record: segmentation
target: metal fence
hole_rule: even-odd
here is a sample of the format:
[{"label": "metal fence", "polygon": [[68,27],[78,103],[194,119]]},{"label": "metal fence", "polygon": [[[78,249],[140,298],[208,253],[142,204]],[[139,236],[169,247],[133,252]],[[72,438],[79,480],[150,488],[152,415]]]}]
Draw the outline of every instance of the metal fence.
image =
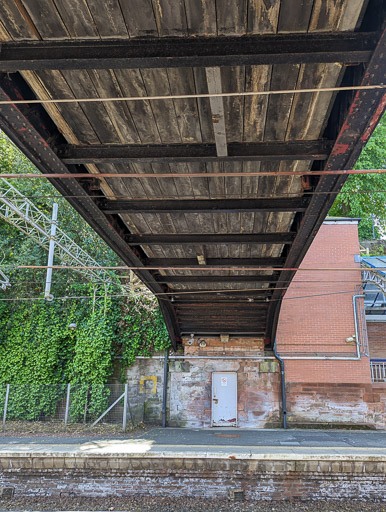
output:
[{"label": "metal fence", "polygon": [[2,410],[3,430],[9,422],[39,422],[61,424],[62,426],[81,425],[92,427],[102,424],[121,425],[123,432],[143,422],[144,417],[145,397],[141,394],[136,386],[125,384],[77,384],[59,383],[57,384],[0,384],[0,412]]},{"label": "metal fence", "polygon": [[386,382],[386,360],[373,360],[370,362],[371,370],[371,374],[372,382]]}]

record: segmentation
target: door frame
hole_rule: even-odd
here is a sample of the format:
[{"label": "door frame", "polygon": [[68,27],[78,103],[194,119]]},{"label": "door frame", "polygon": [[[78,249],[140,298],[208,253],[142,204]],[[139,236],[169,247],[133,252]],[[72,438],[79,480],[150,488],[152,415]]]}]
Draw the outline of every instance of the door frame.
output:
[{"label": "door frame", "polygon": [[236,419],[235,425],[232,425],[232,429],[238,427],[238,372],[236,371],[215,371],[211,372],[211,380],[212,378],[211,387],[211,400],[210,398],[211,404],[211,427],[216,428],[228,428],[224,426],[214,426],[213,423],[213,386],[214,382],[213,375],[218,374],[234,374],[236,377],[235,383],[236,385],[236,417],[235,415]]}]

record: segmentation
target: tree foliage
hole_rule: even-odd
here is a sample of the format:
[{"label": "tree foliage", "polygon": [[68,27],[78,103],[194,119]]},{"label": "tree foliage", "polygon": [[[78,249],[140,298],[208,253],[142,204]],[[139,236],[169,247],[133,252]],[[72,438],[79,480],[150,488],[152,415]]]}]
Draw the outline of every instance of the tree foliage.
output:
[{"label": "tree foliage", "polygon": [[[375,230],[376,238],[380,237],[382,232],[386,231],[386,174],[368,174],[364,175],[350,175],[344,185],[341,192],[337,197],[331,209],[329,215],[336,216],[358,217],[362,219],[359,225],[359,233],[360,239],[368,239],[372,238],[372,221],[371,214],[373,214],[376,222]],[[386,168],[386,115],[384,115],[375,130],[361,154],[356,164],[355,169],[375,169]]]},{"label": "tree foliage", "polygon": [[[0,218],[0,263],[11,281],[12,288],[0,291],[0,411],[4,400],[6,383],[11,383],[13,396],[9,403],[8,418],[29,419],[40,419],[53,414],[60,399],[64,396],[67,382],[72,384],[71,420],[81,420],[87,403],[88,414],[95,418],[107,404],[107,392],[105,385],[113,373],[113,361],[120,358],[123,368],[133,363],[136,355],[150,355],[155,350],[162,350],[169,347],[170,341],[162,316],[155,300],[140,296],[118,296],[123,292],[120,288],[112,286],[108,289],[95,287],[74,271],[54,271],[52,290],[55,300],[48,302],[43,299],[45,270],[24,270],[11,268],[21,264],[47,265],[47,252],[15,227]],[[50,217],[53,202],[59,202],[58,224],[70,237],[102,265],[109,266],[119,265],[119,258],[57,192],[47,180],[17,179],[12,184]],[[36,169],[0,131],[0,173],[36,173]],[[68,329],[71,322],[78,327],[74,330]]]}]

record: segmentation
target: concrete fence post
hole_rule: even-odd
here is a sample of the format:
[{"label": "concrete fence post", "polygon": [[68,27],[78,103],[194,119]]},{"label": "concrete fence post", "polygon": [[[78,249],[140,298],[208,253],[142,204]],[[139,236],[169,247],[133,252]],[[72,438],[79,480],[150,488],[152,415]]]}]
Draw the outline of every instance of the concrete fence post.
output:
[{"label": "concrete fence post", "polygon": [[65,415],[64,422],[66,426],[68,423],[69,413],[70,395],[71,386],[70,383],[68,383],[67,387],[66,404],[65,411]]},{"label": "concrete fence post", "polygon": [[5,427],[5,426],[7,411],[9,395],[10,386],[8,383],[6,386],[6,393],[4,406],[3,419],[3,431]]},{"label": "concrete fence post", "polygon": [[125,383],[124,398],[123,417],[123,432],[125,432],[127,427],[127,419],[128,401],[128,383]]}]

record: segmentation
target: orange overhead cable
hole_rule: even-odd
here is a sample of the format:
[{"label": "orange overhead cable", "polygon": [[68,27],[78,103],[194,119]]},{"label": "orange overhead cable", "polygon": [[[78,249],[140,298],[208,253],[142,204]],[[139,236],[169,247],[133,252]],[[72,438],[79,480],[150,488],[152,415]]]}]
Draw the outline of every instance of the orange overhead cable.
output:
[{"label": "orange overhead cable", "polygon": [[118,172],[100,173],[96,174],[86,173],[61,173],[39,174],[0,174],[0,178],[13,179],[65,179],[86,178],[93,179],[116,178],[133,178],[137,179],[144,178],[149,179],[172,178],[187,178],[191,177],[195,178],[224,177],[249,177],[253,176],[257,177],[266,176],[302,176],[311,175],[315,176],[336,175],[367,174],[381,174],[386,173],[386,168],[382,169],[362,169],[358,170],[352,169],[305,171],[282,171],[228,172],[213,172],[207,173],[203,172],[187,173],[132,173]]},{"label": "orange overhead cable", "polygon": [[358,85],[338,87],[317,88],[287,89],[263,91],[246,91],[213,93],[172,95],[136,96],[110,97],[62,98],[10,100],[1,100],[0,105],[34,104],[67,103],[81,102],[85,103],[102,102],[133,102],[155,100],[179,100],[200,98],[225,97],[237,97],[260,96],[290,94],[317,93],[343,91],[385,89],[386,84],[376,84],[372,85]]},{"label": "orange overhead cable", "polygon": [[[217,271],[236,271],[240,270],[261,271],[313,271],[317,272],[322,271],[362,271],[366,269],[359,267],[335,267],[307,268],[293,267],[289,268],[285,267],[260,267],[243,265],[237,266],[238,265],[223,267],[218,265],[206,266],[202,265],[198,266],[162,266],[164,265],[156,266],[73,266],[55,265],[51,266],[41,265],[0,265],[0,268],[23,269],[46,269],[50,268],[60,270],[102,269],[107,270],[136,270],[140,271],[157,270],[174,270]],[[386,271],[386,267],[374,267],[367,270],[376,271]],[[270,277],[268,274],[267,279]]]}]

